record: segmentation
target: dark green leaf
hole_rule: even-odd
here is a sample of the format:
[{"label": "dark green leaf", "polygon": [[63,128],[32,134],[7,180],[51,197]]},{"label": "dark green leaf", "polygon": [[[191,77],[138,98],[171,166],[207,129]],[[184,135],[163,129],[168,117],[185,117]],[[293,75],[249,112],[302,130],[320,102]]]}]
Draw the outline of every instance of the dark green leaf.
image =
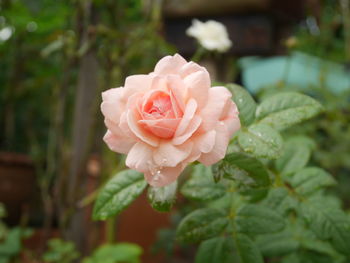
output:
[{"label": "dark green leaf", "polygon": [[255,235],[256,234],[260,234],[271,233],[276,232],[282,230],[285,226],[285,222],[284,218],[270,208],[259,205],[249,204],[242,207],[237,213],[235,220],[237,227],[237,231],[242,233]]},{"label": "dark green leaf", "polygon": [[247,236],[243,234],[239,233],[238,233],[234,236],[235,246],[235,250],[238,261],[234,261],[234,262],[245,263],[262,263],[264,262],[262,256],[260,252],[252,240]]},{"label": "dark green leaf", "polygon": [[94,206],[93,217],[96,220],[104,220],[107,218],[118,214],[126,208],[134,200],[141,194],[147,185],[145,180],[143,174],[132,170],[126,170],[116,174],[112,179],[111,178],[101,190],[98,196]]},{"label": "dark green leaf", "polygon": [[263,164],[257,159],[241,153],[232,153],[227,155],[222,163],[223,167],[228,174],[234,179],[239,180],[245,180],[250,181],[244,178],[248,177],[253,180],[253,183],[257,186],[270,186],[270,180],[268,172]]},{"label": "dark green leaf", "polygon": [[230,263],[234,262],[234,257],[233,253],[234,247],[234,242],[232,237],[217,237],[205,241],[200,244],[197,254],[196,253],[195,263],[218,263],[216,262],[225,263]]},{"label": "dark green leaf", "polygon": [[282,187],[281,187],[271,189],[270,190],[267,197],[263,200],[262,204],[267,206],[281,215],[284,215],[289,211],[293,209],[296,210],[298,205],[298,201],[291,196],[290,196],[288,191],[287,189]]},{"label": "dark green leaf", "polygon": [[316,199],[302,203],[301,210],[302,214],[312,231],[320,238],[324,240],[330,239],[335,249],[340,252],[346,255],[350,256],[350,221],[348,217],[342,210],[332,207],[327,206],[325,201],[323,203],[321,198]]},{"label": "dark green leaf", "polygon": [[293,235],[294,234],[289,231],[284,231],[282,232],[263,235],[258,237],[256,241],[257,245],[264,256],[272,257],[273,256],[280,256],[285,255],[297,250],[299,246],[299,242],[295,239],[294,239]]},{"label": "dark green leaf", "polygon": [[225,193],[225,188],[219,181],[218,183],[214,182],[213,175],[210,167],[206,167],[201,164],[199,164],[194,167],[194,169],[190,179],[185,182],[181,189],[181,193],[186,197],[190,199],[204,201],[213,200],[222,197]]},{"label": "dark green leaf", "polygon": [[318,190],[325,187],[332,186],[336,184],[336,182],[333,177],[321,168],[313,167],[308,167],[301,170],[294,175],[291,181],[293,187],[298,194],[304,195],[308,195],[312,194]]},{"label": "dark green leaf", "polygon": [[224,210],[220,210],[213,208],[203,208],[195,211],[186,216],[181,222],[177,230],[177,239],[184,242],[196,242],[201,241],[217,236],[223,232],[227,225],[229,221],[225,214]]}]

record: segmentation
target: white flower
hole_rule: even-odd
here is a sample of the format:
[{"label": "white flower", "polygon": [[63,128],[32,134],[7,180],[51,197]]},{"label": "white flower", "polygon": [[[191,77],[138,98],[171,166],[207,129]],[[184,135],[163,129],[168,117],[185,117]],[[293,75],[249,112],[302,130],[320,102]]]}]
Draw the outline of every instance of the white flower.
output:
[{"label": "white flower", "polygon": [[12,28],[10,27],[6,27],[0,30],[0,41],[3,42],[7,41],[11,36],[13,32]]},{"label": "white flower", "polygon": [[232,43],[229,38],[228,33],[225,26],[221,23],[213,20],[209,20],[206,22],[202,22],[196,19],[194,19],[191,26],[187,29],[186,34],[189,36],[196,38],[199,43],[203,47],[208,50],[215,50],[219,52],[224,52],[228,50],[232,45]]}]

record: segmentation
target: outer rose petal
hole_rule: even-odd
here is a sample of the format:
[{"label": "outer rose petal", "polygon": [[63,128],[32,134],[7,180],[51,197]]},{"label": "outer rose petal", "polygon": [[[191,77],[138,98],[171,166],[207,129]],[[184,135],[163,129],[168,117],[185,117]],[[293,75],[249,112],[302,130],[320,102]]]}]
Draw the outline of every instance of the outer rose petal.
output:
[{"label": "outer rose petal", "polygon": [[190,61],[181,68],[179,74],[184,78],[189,75],[198,71],[206,71],[206,69],[198,64],[191,61]]},{"label": "outer rose petal", "polygon": [[117,152],[125,154],[127,154],[132,147],[135,143],[135,141],[129,138],[121,136],[115,135],[108,130],[103,138],[103,139],[111,150]]},{"label": "outer rose petal", "polygon": [[156,64],[154,72],[157,74],[161,75],[170,74],[177,74],[181,68],[181,67],[187,63],[187,61],[179,55],[177,54],[173,55],[175,56],[167,56],[163,58]]},{"label": "outer rose petal", "polygon": [[189,96],[193,98],[197,101],[198,105],[199,108],[203,108],[206,104],[208,99],[208,92],[211,85],[209,74],[206,70],[202,70],[191,74],[187,76],[184,80],[185,85],[187,88],[189,92]]},{"label": "outer rose petal", "polygon": [[145,172],[149,170],[149,165],[151,162],[152,152],[152,148],[148,145],[144,143],[141,142],[137,142],[131,149],[127,156],[126,163],[126,165],[130,168],[131,168],[140,172]]},{"label": "outer rose petal", "polygon": [[227,100],[231,98],[232,94],[229,92],[227,88],[223,87],[214,87],[210,89],[209,90],[209,94],[208,101],[205,107],[201,112],[201,115],[203,119],[203,122],[201,128],[207,131],[214,129],[221,116],[225,106]]},{"label": "outer rose petal", "polygon": [[145,172],[144,175],[146,180],[151,186],[158,187],[162,187],[170,184],[174,182],[179,176],[184,169],[186,167],[181,163],[175,167],[164,167],[163,169],[159,170],[159,173],[155,172]]},{"label": "outer rose petal", "polygon": [[123,94],[123,88],[115,88],[104,91],[102,94],[102,97],[103,101],[101,105],[101,110],[104,116],[114,122],[118,123],[121,115],[124,109],[124,105],[126,105],[121,101]]},{"label": "outer rose petal", "polygon": [[227,150],[228,144],[230,139],[226,126],[222,123],[218,123],[215,130],[216,130],[215,144],[213,148],[209,153],[203,153],[199,159],[200,162],[207,166],[209,166],[215,163],[224,158]]},{"label": "outer rose petal", "polygon": [[124,98],[127,99],[132,95],[139,92],[144,92],[150,89],[152,84],[153,80],[154,77],[150,75],[133,75],[126,78],[124,88]]},{"label": "outer rose petal", "polygon": [[174,146],[171,142],[163,141],[155,151],[153,155],[153,157],[155,164],[161,167],[173,167],[177,166],[177,165],[188,157],[192,150],[193,144],[192,142],[188,142],[182,145],[178,146]]},{"label": "outer rose petal", "polygon": [[221,120],[226,126],[230,135],[231,138],[232,134],[239,130],[241,126],[240,124],[240,120],[238,117],[238,113],[236,105],[231,101],[230,102],[229,110],[227,114],[228,115],[223,116]]}]

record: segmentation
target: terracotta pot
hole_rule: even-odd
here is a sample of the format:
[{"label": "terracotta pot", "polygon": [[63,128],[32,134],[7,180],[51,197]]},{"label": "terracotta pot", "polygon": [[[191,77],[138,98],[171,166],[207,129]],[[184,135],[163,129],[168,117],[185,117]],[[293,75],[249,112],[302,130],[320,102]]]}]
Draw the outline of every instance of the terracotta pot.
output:
[{"label": "terracotta pot", "polygon": [[118,218],[117,239],[118,241],[135,243],[143,247],[144,251],[142,258],[142,263],[164,263],[163,255],[152,255],[151,250],[152,246],[156,240],[158,231],[162,228],[169,227],[170,223],[170,213],[160,213],[151,208],[147,200],[146,193],[144,193],[131,204],[129,208],[122,212]]},{"label": "terracotta pot", "polygon": [[36,184],[35,171],[33,163],[27,155],[7,152],[0,152],[0,202],[5,205],[7,212],[6,222],[12,225],[18,223],[21,216],[21,211],[27,207],[30,203],[34,188]]}]

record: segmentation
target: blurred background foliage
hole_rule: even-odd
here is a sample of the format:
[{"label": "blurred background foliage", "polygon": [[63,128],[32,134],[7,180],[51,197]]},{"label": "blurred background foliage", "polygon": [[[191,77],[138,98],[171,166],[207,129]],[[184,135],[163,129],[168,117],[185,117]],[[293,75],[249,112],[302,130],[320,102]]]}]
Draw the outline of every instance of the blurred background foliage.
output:
[{"label": "blurred background foliage", "polygon": [[[0,262],[21,262],[22,238],[27,235],[27,224],[44,228],[43,248],[38,252],[30,252],[29,258],[36,258],[43,254],[47,262],[73,262],[78,256],[77,249],[90,257],[83,262],[100,262],[99,255],[114,250],[114,238],[107,232],[116,231],[114,223],[108,223],[103,232],[111,245],[92,253],[101,241],[98,236],[83,249],[81,242],[88,235],[71,232],[87,217],[89,205],[93,202],[98,186],[113,172],[123,168],[123,157],[106,150],[101,141],[104,131],[102,116],[98,112],[101,90],[121,86],[127,75],[151,72],[159,57],[176,52],[179,47],[169,43],[164,37],[167,33],[162,14],[162,1],[120,0],[0,0],[0,152],[23,153],[33,159],[39,188],[39,200],[35,204],[35,216],[24,213],[22,222],[0,222]],[[350,198],[348,191],[350,184],[350,92],[335,93],[332,86],[325,85],[323,72],[319,72],[319,83],[301,86],[288,84],[284,79],[276,76],[276,81],[261,86],[254,96],[258,98],[283,90],[300,90],[320,100],[327,109],[320,117],[286,131],[285,136],[302,134],[314,139],[316,147],[310,162],[327,170],[341,182],[334,189],[350,208]],[[320,9],[316,12],[310,8],[305,11],[304,18],[294,25],[287,38],[279,39],[274,45],[286,47],[268,55],[288,54],[297,51],[328,61],[338,63],[349,77],[350,49],[350,24],[349,1],[322,0],[317,2]],[[176,251],[183,258],[190,257],[193,247],[178,248],[174,244],[175,226],[186,212],[192,209],[193,204],[182,204],[183,208],[173,214],[172,228],[159,231],[159,240],[154,247],[155,251],[168,251],[170,261]],[[60,228],[59,236],[74,241],[75,245],[61,241],[50,241],[47,248],[45,240],[52,235],[52,228]],[[119,246],[120,250],[130,251],[130,262],[139,262],[140,248]],[[229,54],[229,66],[237,70],[237,65],[233,61],[243,54]],[[92,188],[88,190],[87,174],[98,177]],[[235,78],[228,81],[244,82],[244,69]],[[221,63],[223,58],[219,56],[212,56],[216,64]],[[0,218],[5,216],[4,210],[0,206]],[[265,6],[268,1],[261,1],[259,6]],[[167,1],[167,8],[176,2]],[[83,209],[87,214],[78,214]],[[97,159],[91,158],[92,152]],[[90,101],[86,105],[81,101]],[[289,70],[287,65],[284,72]]]}]

